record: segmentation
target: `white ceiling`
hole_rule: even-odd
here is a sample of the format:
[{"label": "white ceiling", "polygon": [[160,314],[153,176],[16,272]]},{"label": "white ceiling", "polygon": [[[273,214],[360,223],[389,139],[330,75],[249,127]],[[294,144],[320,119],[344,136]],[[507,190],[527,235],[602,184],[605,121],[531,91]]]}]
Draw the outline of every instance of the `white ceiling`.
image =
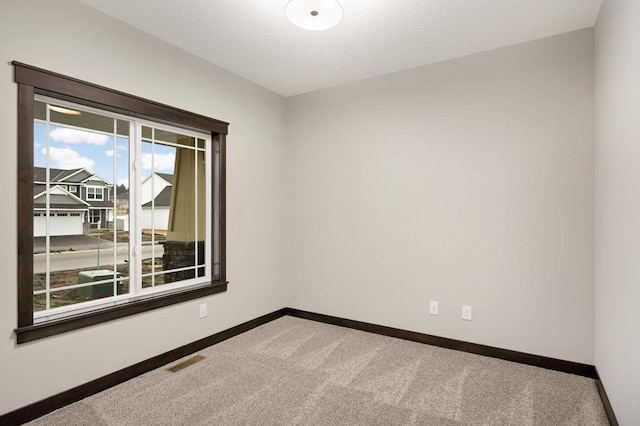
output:
[{"label": "white ceiling", "polygon": [[326,31],[306,31],[295,26],[284,17],[287,0],[79,0],[84,3],[284,96],[289,96],[509,45],[593,26],[602,0],[341,0],[346,14],[339,25]]}]

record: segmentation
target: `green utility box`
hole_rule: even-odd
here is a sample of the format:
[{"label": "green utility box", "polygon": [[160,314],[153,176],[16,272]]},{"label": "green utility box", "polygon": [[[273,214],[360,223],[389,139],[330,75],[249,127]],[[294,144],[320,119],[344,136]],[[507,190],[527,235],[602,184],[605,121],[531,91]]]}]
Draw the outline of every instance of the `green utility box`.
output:
[{"label": "green utility box", "polygon": [[[98,299],[113,296],[113,283],[114,271],[104,269],[102,270],[95,270],[83,271],[78,274],[78,284],[81,284],[98,281],[110,280],[112,282],[108,282],[91,286],[82,287],[77,289],[77,296],[83,298]],[[118,282],[118,293],[122,294],[123,282]],[[121,278],[121,273],[116,273],[116,278]]]}]

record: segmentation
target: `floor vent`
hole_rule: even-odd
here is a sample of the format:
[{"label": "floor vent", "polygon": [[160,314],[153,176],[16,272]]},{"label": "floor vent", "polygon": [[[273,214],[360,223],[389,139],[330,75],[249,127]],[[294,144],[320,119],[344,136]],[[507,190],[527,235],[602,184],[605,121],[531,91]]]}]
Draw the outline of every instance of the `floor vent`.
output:
[{"label": "floor vent", "polygon": [[205,359],[205,357],[201,355],[197,355],[166,369],[168,371],[175,373],[192,365],[204,359]]}]

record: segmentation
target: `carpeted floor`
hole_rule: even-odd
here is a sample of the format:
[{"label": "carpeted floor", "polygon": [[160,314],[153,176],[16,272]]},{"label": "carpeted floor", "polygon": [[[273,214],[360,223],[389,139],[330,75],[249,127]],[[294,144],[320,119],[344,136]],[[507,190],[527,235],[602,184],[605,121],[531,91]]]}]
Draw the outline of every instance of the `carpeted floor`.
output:
[{"label": "carpeted floor", "polygon": [[158,369],[33,421],[32,425],[324,425],[608,425],[606,417],[593,380],[582,377],[357,331],[286,316],[199,352],[206,358],[175,373]]}]

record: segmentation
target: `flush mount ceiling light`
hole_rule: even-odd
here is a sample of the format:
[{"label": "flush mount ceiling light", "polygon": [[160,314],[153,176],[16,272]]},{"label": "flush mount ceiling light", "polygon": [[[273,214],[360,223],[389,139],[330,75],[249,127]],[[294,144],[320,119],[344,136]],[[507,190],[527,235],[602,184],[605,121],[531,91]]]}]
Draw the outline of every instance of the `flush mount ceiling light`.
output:
[{"label": "flush mount ceiling light", "polygon": [[333,27],[339,23],[342,19],[344,14],[342,6],[337,0],[291,0],[287,5],[285,10],[287,18],[296,25],[304,29],[311,30],[325,30]]}]

